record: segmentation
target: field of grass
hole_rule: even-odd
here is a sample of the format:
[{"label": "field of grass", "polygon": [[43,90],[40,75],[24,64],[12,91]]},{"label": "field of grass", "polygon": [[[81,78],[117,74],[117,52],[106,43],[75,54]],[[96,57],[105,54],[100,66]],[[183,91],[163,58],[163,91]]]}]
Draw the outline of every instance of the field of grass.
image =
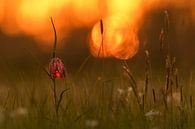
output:
[{"label": "field of grass", "polygon": [[164,70],[161,75],[155,75],[155,74],[147,63],[140,69],[143,70],[143,74],[136,73],[137,68],[130,64],[130,66],[124,61],[109,59],[98,59],[91,57],[82,67],[75,72],[66,72],[66,77],[62,79],[56,79],[56,85],[58,100],[60,97],[60,93],[65,89],[59,108],[58,115],[56,115],[53,93],[53,84],[51,80],[38,64],[29,77],[21,73],[21,76],[14,77],[10,80],[10,84],[15,86],[1,86],[0,95],[1,100],[0,119],[0,127],[3,129],[53,129],[57,128],[62,129],[89,129],[93,128],[100,129],[194,129],[195,115],[193,103],[193,92],[191,87],[186,85],[182,86],[176,71],[176,67],[173,63],[162,68]]},{"label": "field of grass", "polygon": [[[130,61],[132,60],[127,61],[115,59],[105,59],[95,58],[91,56],[86,58],[80,66],[80,67],[73,71],[66,69],[66,73],[64,78],[55,79],[51,78],[50,74],[46,72],[48,68],[41,66],[39,62],[35,61],[38,65],[33,65],[31,72],[22,72],[16,73],[5,64],[1,64],[1,77],[6,78],[8,83],[0,86],[0,128],[3,129],[94,129],[178,129],[195,129],[195,115],[193,95],[194,90],[191,81],[192,83],[193,75],[189,78],[180,74],[180,71],[185,71],[177,65],[177,60],[168,52],[161,49],[164,57],[159,57],[161,60],[159,67],[153,68],[153,62],[151,62],[150,54],[155,54],[143,49],[144,56],[143,65],[136,65]],[[168,37],[163,33],[160,34],[160,48],[167,44],[167,40],[163,39]],[[165,14],[165,25],[164,31],[167,31],[168,19],[166,19],[168,14]],[[54,43],[53,58],[56,57],[55,53],[56,42]]]}]

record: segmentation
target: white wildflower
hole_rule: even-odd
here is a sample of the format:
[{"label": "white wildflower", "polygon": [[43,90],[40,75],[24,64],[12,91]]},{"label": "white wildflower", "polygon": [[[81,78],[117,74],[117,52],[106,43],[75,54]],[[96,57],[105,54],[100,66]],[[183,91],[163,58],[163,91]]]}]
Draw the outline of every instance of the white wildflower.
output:
[{"label": "white wildflower", "polygon": [[152,120],[154,117],[162,115],[161,114],[161,112],[152,110],[148,111],[150,112],[145,113],[145,115],[148,119]]},{"label": "white wildflower", "polygon": [[97,120],[93,119],[90,119],[85,121],[85,125],[88,127],[93,128],[97,127],[99,123]]},{"label": "white wildflower", "polygon": [[123,89],[119,88],[117,90],[120,96],[121,95],[125,93],[125,91]]},{"label": "white wildflower", "polygon": [[173,102],[175,102],[173,103],[177,106],[179,106],[181,102],[181,93],[179,92],[173,92],[172,97],[170,94],[167,98],[167,102],[170,102],[168,103]]},{"label": "white wildflower", "polygon": [[97,80],[100,81],[102,80],[102,77],[100,76],[98,76]]},{"label": "white wildflower", "polygon": [[21,107],[20,107],[16,109],[10,113],[10,117],[14,118],[18,116],[24,116],[28,115],[28,111],[27,108]]},{"label": "white wildflower", "polygon": [[128,93],[132,92],[133,88],[132,90],[132,87],[128,87],[127,91]]},{"label": "white wildflower", "polygon": [[16,110],[16,111],[18,115],[24,115],[24,116],[28,114],[28,110],[26,108],[22,107],[21,107]]}]

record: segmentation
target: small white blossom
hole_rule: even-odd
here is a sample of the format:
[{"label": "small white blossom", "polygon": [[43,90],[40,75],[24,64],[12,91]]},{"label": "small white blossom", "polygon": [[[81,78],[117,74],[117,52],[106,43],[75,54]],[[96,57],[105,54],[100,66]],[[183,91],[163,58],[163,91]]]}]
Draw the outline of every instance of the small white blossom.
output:
[{"label": "small white blossom", "polygon": [[155,117],[158,116],[162,115],[161,114],[161,112],[152,110],[148,111],[150,112],[145,113],[145,116],[151,120]]},{"label": "small white blossom", "polygon": [[168,103],[173,102],[175,102],[173,103],[177,106],[179,106],[181,102],[181,93],[179,92],[173,92],[172,97],[170,94],[167,98],[167,102],[170,102]]},{"label": "small white blossom", "polygon": [[99,123],[97,120],[93,119],[90,119],[85,121],[85,125],[88,127],[93,128],[97,127]]},{"label": "small white blossom", "polygon": [[119,88],[117,90],[120,96],[121,95],[125,93],[125,91],[123,89]]},{"label": "small white blossom", "polygon": [[28,110],[27,109],[23,107],[20,107],[16,109],[10,113],[10,117],[14,118],[15,117],[20,116],[24,116],[28,115]]}]

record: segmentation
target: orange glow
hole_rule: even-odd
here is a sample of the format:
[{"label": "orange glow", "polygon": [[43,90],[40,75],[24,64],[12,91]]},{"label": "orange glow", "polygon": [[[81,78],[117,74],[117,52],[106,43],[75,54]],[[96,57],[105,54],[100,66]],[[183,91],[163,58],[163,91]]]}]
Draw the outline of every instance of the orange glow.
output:
[{"label": "orange glow", "polygon": [[191,9],[193,17],[194,23],[195,21],[195,1],[191,1]]},{"label": "orange glow", "polygon": [[5,7],[4,2],[3,0],[0,0],[0,4],[1,2],[0,7],[0,24],[4,16],[4,5]]},{"label": "orange glow", "polygon": [[91,36],[90,48],[93,55],[97,57],[115,57],[121,59],[128,59],[132,57],[136,54],[137,51],[139,46],[139,42],[137,34],[137,32],[140,28],[140,24],[142,24],[143,20],[143,14],[152,9],[165,7],[168,5],[172,5],[179,8],[181,7],[185,7],[190,5],[194,5],[195,4],[190,4],[188,0],[174,0],[170,1],[156,0],[150,0],[146,1],[138,0],[107,0],[108,10],[108,12],[105,19],[104,20],[104,32],[102,37],[100,25],[100,23],[99,22],[95,24],[92,31]]},{"label": "orange glow", "polygon": [[126,15],[134,14],[135,16],[135,12],[138,8],[139,7],[140,9],[140,2],[141,4],[140,0],[107,0],[107,4],[109,5],[108,10],[109,13],[112,14],[120,14],[122,13]]},{"label": "orange glow", "polygon": [[137,52],[139,46],[139,42],[137,34],[140,24],[140,19],[142,15],[142,8],[140,0],[108,0],[106,4],[109,4],[107,17],[103,20],[103,26],[104,30],[103,37],[100,30],[100,23],[97,23],[94,27],[91,34],[91,39],[90,48],[93,55],[97,57],[113,57],[126,60],[134,56]]},{"label": "orange glow", "polygon": [[72,21],[75,26],[88,26],[94,22],[96,19],[97,21],[97,16],[98,18],[100,14],[99,13],[99,0],[73,0],[71,4],[72,4],[72,8],[73,14],[70,15],[73,15],[74,19],[73,21]]},{"label": "orange glow", "polygon": [[[1,0],[0,3],[1,3],[0,6],[4,6],[0,9],[2,13],[1,17],[0,15],[1,19],[0,17],[1,20],[0,29],[5,33],[9,35],[12,35],[19,34],[19,28],[17,27],[16,18],[17,13],[16,9],[17,11],[18,2],[16,1],[6,0],[8,1],[4,0]],[[8,6],[10,5],[15,5],[13,6]]]},{"label": "orange glow", "polygon": [[[63,8],[65,4],[68,4],[68,0],[54,0],[56,1],[50,0],[23,0],[18,7],[17,17],[16,21],[18,24],[18,29],[19,27],[21,31],[29,35],[34,37],[35,39],[43,41],[52,43],[53,35],[51,28],[51,25],[49,21],[49,19],[52,15],[56,19],[55,22],[57,27],[62,28],[64,24],[63,23],[59,23],[57,19],[59,19],[58,16],[58,15]],[[61,33],[61,30],[57,30],[60,31]],[[61,34],[60,36],[57,37],[61,37]],[[59,32],[58,36],[60,34]]]},{"label": "orange glow", "polygon": [[[127,59],[133,57],[136,53],[138,49],[139,43],[137,36],[137,29],[134,27],[136,27],[133,23],[129,23],[125,17],[119,16],[112,16],[103,20],[103,26],[104,28],[103,37],[100,30],[100,23],[98,22],[93,28],[91,36],[92,36],[92,40],[90,46],[91,51],[94,56],[98,57],[115,57],[121,59]],[[103,44],[102,42],[103,39]]]},{"label": "orange glow", "polygon": [[[50,21],[50,17],[52,16],[54,20],[58,35],[59,40],[63,39],[73,28],[78,27],[92,27],[99,19],[103,17],[104,19],[105,34],[104,35],[105,55],[101,54],[99,55],[105,57],[112,56],[123,59],[126,59],[131,57],[137,52],[133,52],[138,49],[136,43],[138,43],[137,32],[140,29],[140,25],[143,21],[142,17],[145,12],[152,9],[169,5],[173,5],[176,7],[188,7],[192,10],[192,14],[195,22],[195,4],[194,0],[0,0],[0,28],[2,32],[10,36],[15,35],[21,34],[26,35],[35,39],[39,43],[52,44],[53,38],[53,32]],[[92,41],[90,45],[92,53],[97,56],[97,51],[101,37],[99,31],[98,22],[93,29],[92,34]],[[131,43],[134,47],[127,46]]]},{"label": "orange glow", "polygon": [[53,17],[57,29],[58,35],[59,40],[63,38],[72,28],[76,27],[91,26],[92,24],[99,16],[98,8],[99,0],[43,0],[0,0],[0,29],[6,34],[11,35],[15,35],[23,33],[24,34],[32,37],[39,42],[50,44],[52,44],[53,38],[53,33],[50,21],[50,17]]}]

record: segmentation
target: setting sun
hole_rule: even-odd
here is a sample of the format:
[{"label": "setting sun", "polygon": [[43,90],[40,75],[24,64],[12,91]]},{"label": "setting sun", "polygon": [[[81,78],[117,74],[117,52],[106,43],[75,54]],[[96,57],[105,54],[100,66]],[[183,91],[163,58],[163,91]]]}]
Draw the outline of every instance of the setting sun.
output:
[{"label": "setting sun", "polygon": [[138,49],[139,45],[139,43],[137,35],[137,27],[135,23],[134,24],[129,22],[124,16],[113,16],[103,19],[103,22],[104,32],[102,36],[100,28],[100,24],[98,21],[94,27],[91,34],[91,38],[90,46],[92,54],[97,57],[115,57],[121,59],[127,59],[133,57],[136,53]]}]

